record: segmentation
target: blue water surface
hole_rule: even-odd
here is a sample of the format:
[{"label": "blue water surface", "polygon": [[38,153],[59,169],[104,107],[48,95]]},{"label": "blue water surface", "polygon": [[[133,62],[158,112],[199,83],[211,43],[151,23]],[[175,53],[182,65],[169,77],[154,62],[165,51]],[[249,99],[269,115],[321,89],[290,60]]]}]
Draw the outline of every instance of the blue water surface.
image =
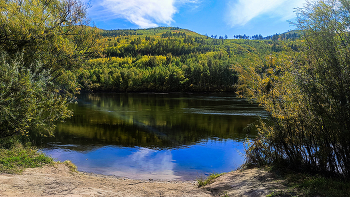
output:
[{"label": "blue water surface", "polygon": [[73,118],[63,123],[58,124],[55,137],[40,139],[40,146],[42,151],[59,161],[71,160],[81,171],[137,179],[186,180],[193,180],[207,176],[212,173],[228,172],[236,169],[244,163],[244,140],[256,137],[256,131],[245,129],[248,125],[257,121],[259,116],[263,118],[267,114],[256,105],[251,104],[244,100],[236,98],[232,95],[222,94],[200,95],[166,94],[95,94],[81,96],[78,103],[71,106],[75,114]]}]

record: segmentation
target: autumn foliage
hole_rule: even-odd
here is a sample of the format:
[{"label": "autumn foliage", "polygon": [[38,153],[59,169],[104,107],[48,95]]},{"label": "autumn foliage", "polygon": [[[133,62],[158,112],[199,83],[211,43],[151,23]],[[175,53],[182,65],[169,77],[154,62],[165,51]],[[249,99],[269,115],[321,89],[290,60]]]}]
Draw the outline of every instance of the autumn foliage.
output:
[{"label": "autumn foliage", "polygon": [[286,167],[291,167],[298,170],[308,170],[314,172],[321,172],[328,175],[336,175],[349,179],[350,171],[350,80],[350,67],[349,56],[350,36],[348,32],[350,17],[350,2],[345,0],[325,0],[309,3],[303,8],[298,10],[298,19],[297,26],[304,34],[303,38],[304,46],[304,51],[267,56],[266,60],[252,61],[246,65],[238,66],[236,70],[240,73],[240,83],[239,87],[240,93],[261,104],[271,115],[269,120],[262,121],[258,127],[260,135],[251,145],[248,150],[248,162],[261,165],[268,164],[282,164]]}]

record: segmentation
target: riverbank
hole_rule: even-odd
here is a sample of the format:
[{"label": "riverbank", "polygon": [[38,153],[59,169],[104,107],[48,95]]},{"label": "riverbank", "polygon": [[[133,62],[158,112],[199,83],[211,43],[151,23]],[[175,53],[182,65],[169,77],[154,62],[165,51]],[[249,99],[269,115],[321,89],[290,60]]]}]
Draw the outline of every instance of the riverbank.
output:
[{"label": "riverbank", "polygon": [[5,196],[25,196],[29,197],[34,196],[271,196],[332,196],[347,197],[350,192],[350,182],[333,178],[328,178],[318,175],[313,175],[306,173],[298,173],[282,168],[256,168],[239,170],[223,174],[211,181],[207,185],[198,187],[209,181],[206,180],[194,181],[170,181],[154,180],[150,179],[146,180],[136,180],[111,176],[80,172],[76,171],[76,166],[68,161],[61,163],[57,162],[53,162],[52,158],[45,156],[32,147],[28,146],[25,147],[17,142],[1,144],[5,147],[12,145],[11,148],[0,149],[0,197]]},{"label": "riverbank", "polygon": [[62,163],[58,164],[44,166],[37,168],[26,168],[22,174],[0,174],[0,196],[25,196],[29,197],[34,196],[72,196],[70,197],[86,196],[179,196],[265,196],[269,194],[278,192],[286,188],[280,179],[276,178],[273,174],[264,170],[255,168],[236,171],[227,173],[214,180],[208,185],[199,188],[197,181],[169,181],[147,180],[136,180],[79,172],[72,172],[68,165]]}]

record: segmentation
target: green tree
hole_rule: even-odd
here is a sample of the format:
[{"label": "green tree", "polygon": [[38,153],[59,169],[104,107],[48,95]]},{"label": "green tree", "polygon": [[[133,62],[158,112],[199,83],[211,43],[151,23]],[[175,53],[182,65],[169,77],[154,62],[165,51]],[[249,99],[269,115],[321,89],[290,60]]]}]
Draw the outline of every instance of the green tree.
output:
[{"label": "green tree", "polygon": [[[305,51],[296,57],[290,56],[283,56],[267,58],[264,65],[238,69],[247,83],[241,86],[241,90],[246,92],[252,98],[261,103],[272,114],[269,122],[262,123],[260,127],[260,138],[255,141],[248,151],[249,159],[252,163],[286,163],[290,166],[298,169],[302,168],[331,175],[335,174],[346,178],[350,178],[350,70],[349,52],[350,42],[349,28],[350,20],[350,0],[321,0],[308,3],[304,8],[298,9],[298,20],[297,25],[304,35]],[[254,80],[248,80],[248,74],[250,74]]]},{"label": "green tree", "polygon": [[39,62],[34,65],[31,65],[31,69],[23,68],[24,60],[22,56],[19,56],[8,61],[8,56],[5,52],[1,52],[0,57],[0,138],[16,135],[24,135],[26,136],[39,134],[50,135],[55,126],[54,122],[71,116],[72,112],[67,109],[67,99],[56,92],[52,91],[52,84],[50,74],[48,70],[42,70],[43,66]]},{"label": "green tree", "polygon": [[350,0],[325,0],[314,3],[309,3],[306,9],[300,9],[298,17],[298,28],[303,31],[306,43],[306,61],[299,67],[301,72],[297,77],[299,86],[301,90],[307,98],[308,110],[312,112],[312,117],[307,129],[319,136],[313,142],[318,149],[315,153],[318,158],[313,161],[307,161],[322,171],[334,172],[349,177],[350,173],[350,80],[350,50],[349,52],[350,42],[349,28],[350,20]]},{"label": "green tree", "polygon": [[24,66],[28,68],[35,62],[40,60],[44,69],[50,69],[54,77],[58,77],[61,69],[71,69],[80,64],[83,58],[96,54],[98,50],[95,46],[98,36],[96,28],[87,27],[88,21],[86,18],[86,7],[78,0],[8,0],[0,2],[0,44],[1,50],[7,52],[10,57],[14,57],[19,53],[23,53]]},{"label": "green tree", "polygon": [[78,0],[6,0],[0,2],[0,85],[0,138],[20,134],[32,134],[36,132],[50,134],[54,127],[54,122],[71,116],[71,112],[67,108],[68,103],[79,90],[76,78],[70,71],[79,66],[83,60],[90,56],[98,55],[99,51],[96,44],[99,36],[96,29],[87,26],[85,6]]}]

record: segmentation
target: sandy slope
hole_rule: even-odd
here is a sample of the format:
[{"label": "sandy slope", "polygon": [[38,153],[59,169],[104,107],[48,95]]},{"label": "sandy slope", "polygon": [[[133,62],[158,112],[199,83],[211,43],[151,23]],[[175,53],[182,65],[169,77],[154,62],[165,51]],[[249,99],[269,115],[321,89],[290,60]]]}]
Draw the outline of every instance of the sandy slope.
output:
[{"label": "sandy slope", "polygon": [[92,174],[88,174],[80,172],[71,172],[65,164],[55,164],[55,166],[47,166],[40,168],[27,169],[20,175],[0,174],[0,196],[23,196],[27,197],[36,196],[78,196],[157,196],[221,196],[225,195],[232,196],[265,196],[274,190],[283,188],[279,180],[273,179],[271,174],[259,169],[251,169],[240,171],[230,172],[218,178],[211,184],[201,188],[198,188],[196,181],[189,182],[157,181],[135,180]]}]

